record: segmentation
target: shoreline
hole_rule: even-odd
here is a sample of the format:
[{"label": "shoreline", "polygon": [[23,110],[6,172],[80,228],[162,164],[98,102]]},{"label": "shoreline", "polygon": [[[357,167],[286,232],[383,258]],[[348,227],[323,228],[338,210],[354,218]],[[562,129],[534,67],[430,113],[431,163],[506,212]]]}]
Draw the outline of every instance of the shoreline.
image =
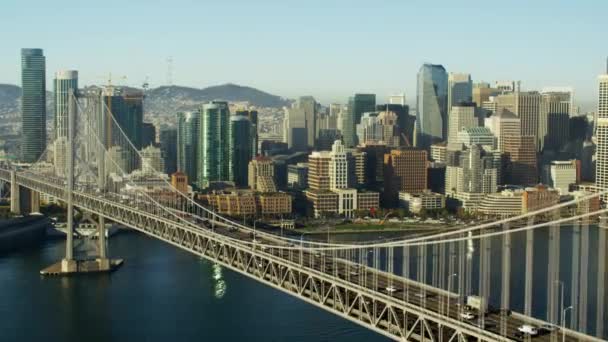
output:
[{"label": "shoreline", "polygon": [[296,229],[292,230],[293,233],[305,235],[324,235],[328,234],[332,235],[339,234],[345,234],[368,233],[380,233],[385,232],[389,233],[400,232],[420,232],[443,231],[452,229],[456,229],[456,227],[415,227],[399,228],[396,227],[392,228],[372,228],[368,229],[364,228],[358,229],[357,228],[339,229],[333,230],[321,229],[309,231],[309,230]]}]

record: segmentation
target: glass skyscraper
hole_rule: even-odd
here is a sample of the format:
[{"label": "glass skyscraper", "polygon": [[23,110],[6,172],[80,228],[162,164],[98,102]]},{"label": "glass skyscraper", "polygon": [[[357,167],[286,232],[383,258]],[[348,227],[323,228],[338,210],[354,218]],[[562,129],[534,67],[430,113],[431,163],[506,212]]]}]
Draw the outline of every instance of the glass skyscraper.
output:
[{"label": "glass skyscraper", "polygon": [[200,124],[198,150],[198,167],[197,171],[198,175],[197,180],[199,187],[204,188],[208,187],[211,182],[218,181],[226,181],[230,180],[230,159],[229,150],[230,146],[229,142],[230,134],[230,114],[227,102],[218,101],[214,101],[203,105],[200,111]]},{"label": "glass skyscraper", "polygon": [[57,175],[62,176],[65,174],[67,162],[68,125],[69,103],[71,91],[76,97],[78,89],[78,72],[73,70],[57,71],[54,81],[54,163]]},{"label": "glass skyscraper", "polygon": [[416,128],[417,137],[415,146],[428,150],[433,143],[446,140],[447,134],[447,93],[448,83],[446,71],[442,65],[424,64],[419,71],[418,75],[417,94],[417,105]]},{"label": "glass skyscraper", "polygon": [[198,151],[200,128],[200,116],[198,112],[181,112],[177,114],[178,119],[177,126],[177,170],[185,174],[188,178],[188,182],[192,184],[197,182],[198,172]]},{"label": "glass skyscraper", "polygon": [[248,178],[248,165],[252,155],[251,122],[249,118],[239,115],[231,116],[230,123],[230,145],[229,149],[230,157],[230,179],[234,182],[236,186],[242,187],[247,186]]},{"label": "glass skyscraper", "polygon": [[32,163],[37,161],[45,150],[46,144],[46,89],[45,66],[45,59],[42,49],[21,49],[21,55],[22,77],[22,125],[21,151],[21,159],[23,162]]}]

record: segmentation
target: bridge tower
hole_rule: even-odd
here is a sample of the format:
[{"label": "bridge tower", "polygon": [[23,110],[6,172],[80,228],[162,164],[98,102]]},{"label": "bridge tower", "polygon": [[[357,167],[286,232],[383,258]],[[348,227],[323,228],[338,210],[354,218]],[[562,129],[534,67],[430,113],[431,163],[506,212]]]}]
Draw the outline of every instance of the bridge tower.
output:
[{"label": "bridge tower", "polygon": [[[78,273],[97,272],[107,272],[112,271],[122,264],[122,260],[111,260],[107,258],[106,247],[106,239],[105,218],[100,215],[98,221],[98,232],[99,254],[97,258],[93,260],[79,260],[74,257],[74,197],[76,141],[75,131],[76,125],[77,100],[73,90],[70,91],[68,105],[68,137],[66,165],[67,167],[65,187],[65,196],[67,207],[66,246],[65,256],[60,263],[52,265],[40,272],[44,275],[62,275]],[[99,181],[100,189],[104,188],[102,178],[106,179],[102,169],[99,174]],[[97,154],[102,155],[104,151],[98,151]]]}]

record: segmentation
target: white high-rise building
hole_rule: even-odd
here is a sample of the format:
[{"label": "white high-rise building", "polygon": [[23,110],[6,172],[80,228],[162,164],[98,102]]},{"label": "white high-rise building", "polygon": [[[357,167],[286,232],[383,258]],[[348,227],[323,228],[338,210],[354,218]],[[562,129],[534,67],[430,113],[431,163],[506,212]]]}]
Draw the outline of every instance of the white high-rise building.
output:
[{"label": "white high-rise building", "polygon": [[461,130],[468,128],[478,127],[479,125],[478,119],[475,115],[475,111],[476,107],[472,104],[463,104],[461,105],[453,106],[449,117],[448,134],[448,150],[461,150],[462,145],[459,143],[458,134]]},{"label": "white high-rise building", "polygon": [[504,141],[506,136],[521,136],[521,128],[520,119],[512,112],[506,109],[502,109],[502,110],[485,119],[485,127],[489,128],[496,137],[497,139],[497,146],[499,151],[504,152]]},{"label": "white high-rise building", "polygon": [[144,174],[150,175],[154,175],[164,172],[164,160],[161,149],[157,147],[151,145],[141,150],[141,157],[142,163],[141,167]]},{"label": "white high-rise building", "polygon": [[[599,75],[599,95],[596,128],[597,149],[596,152],[596,184],[601,190],[608,189],[608,74]],[[606,198],[604,195],[603,199],[605,202]]]},{"label": "white high-rise building", "polygon": [[544,182],[556,189],[560,192],[560,195],[566,195],[570,193],[569,188],[571,184],[575,184],[577,181],[577,164],[576,160],[571,160],[567,161],[553,161],[548,165],[545,166],[544,174],[545,178]]},{"label": "white high-rise building", "polygon": [[330,154],[331,159],[329,165],[330,190],[344,189],[348,188],[348,157],[343,144],[341,140],[336,140],[333,145]]},{"label": "white high-rise building", "polygon": [[406,97],[405,93],[400,93],[402,94],[396,94],[389,96],[389,104],[396,104],[404,106],[406,105]]},{"label": "white high-rise building", "polygon": [[68,123],[69,101],[71,91],[76,97],[78,90],[78,72],[74,70],[58,71],[55,76],[54,83],[54,138],[53,142],[54,146],[54,164],[57,176],[64,176],[66,172],[67,158],[68,128]]}]

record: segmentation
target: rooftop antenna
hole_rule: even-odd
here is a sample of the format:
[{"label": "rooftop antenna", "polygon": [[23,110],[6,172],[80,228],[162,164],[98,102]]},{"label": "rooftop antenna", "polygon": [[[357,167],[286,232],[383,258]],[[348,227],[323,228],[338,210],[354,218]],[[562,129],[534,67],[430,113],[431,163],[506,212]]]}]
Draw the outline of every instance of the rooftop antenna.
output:
[{"label": "rooftop antenna", "polygon": [[168,86],[172,86],[173,63],[173,59],[171,56],[166,59],[167,67],[166,83]]}]

